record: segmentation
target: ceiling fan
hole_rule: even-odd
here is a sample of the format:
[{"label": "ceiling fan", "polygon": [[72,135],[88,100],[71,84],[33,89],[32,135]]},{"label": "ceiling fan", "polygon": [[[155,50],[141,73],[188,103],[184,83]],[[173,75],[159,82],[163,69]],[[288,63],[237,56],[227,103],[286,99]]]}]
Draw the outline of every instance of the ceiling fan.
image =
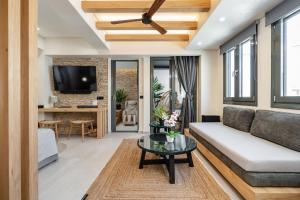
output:
[{"label": "ceiling fan", "polygon": [[127,23],[131,22],[140,21],[144,24],[149,24],[155,29],[162,34],[166,34],[167,33],[166,29],[165,29],[158,24],[152,20],[152,17],[158,10],[165,1],[166,0],[155,0],[155,1],[152,5],[148,12],[145,13],[141,16],[143,17],[138,19],[120,20],[116,21],[112,21],[111,24],[116,24]]}]

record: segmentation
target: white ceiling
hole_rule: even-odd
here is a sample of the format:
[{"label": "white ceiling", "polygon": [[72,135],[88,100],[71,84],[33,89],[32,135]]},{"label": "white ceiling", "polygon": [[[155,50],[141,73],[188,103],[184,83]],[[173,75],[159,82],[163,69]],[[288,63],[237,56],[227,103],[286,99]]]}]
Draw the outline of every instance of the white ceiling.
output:
[{"label": "white ceiling", "polygon": [[[104,41],[103,36],[105,32],[115,32],[113,31],[97,31],[94,23],[97,18],[105,21],[113,19],[117,19],[127,17],[137,17],[132,15],[137,15],[135,14],[124,14],[116,15],[98,14],[90,20],[91,16],[83,12],[80,6],[81,0],[39,0],[38,24],[40,29],[38,33],[44,37],[66,37],[70,38],[75,37],[83,38],[100,51],[108,49],[108,45],[112,45]],[[220,2],[210,15],[207,20],[195,34],[193,38],[187,45],[187,50],[214,49],[218,49],[220,45],[245,28],[255,20],[264,16],[265,12],[269,10],[284,0],[220,0]],[[190,15],[182,14],[178,15],[182,17],[190,17],[194,19],[198,18],[201,14],[191,13]],[[166,14],[157,14],[156,18],[162,20],[170,15]],[[224,17],[227,19],[223,22],[219,21],[220,17]],[[198,45],[199,41],[203,44]],[[113,42],[118,44],[121,42]],[[156,43],[152,41],[151,43]]]},{"label": "white ceiling", "polygon": [[[265,12],[269,10],[284,0],[221,0],[217,7],[215,9],[204,24],[198,31],[190,42],[187,47],[189,49],[218,49],[220,45],[221,45],[228,40],[233,36],[241,31],[256,20],[264,16]],[[219,19],[224,16],[227,19],[221,23]]]},{"label": "white ceiling", "polygon": [[107,48],[106,44],[101,40],[95,31],[91,28],[87,22],[74,7],[75,3],[80,4],[81,0],[72,0],[72,2],[68,0],[39,0],[38,5],[38,20],[39,34],[44,37],[58,37],[79,38],[83,38],[93,45],[97,49],[102,50]]}]

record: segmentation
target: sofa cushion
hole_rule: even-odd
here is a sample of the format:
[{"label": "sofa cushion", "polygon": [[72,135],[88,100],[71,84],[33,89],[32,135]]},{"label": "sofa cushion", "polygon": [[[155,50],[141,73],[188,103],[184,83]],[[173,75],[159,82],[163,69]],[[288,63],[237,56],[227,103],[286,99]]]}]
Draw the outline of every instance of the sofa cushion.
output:
[{"label": "sofa cushion", "polygon": [[246,171],[255,172],[300,172],[300,153],[276,144],[260,138],[254,136],[249,133],[240,131],[223,125],[222,123],[190,123],[190,129],[191,129],[198,134],[221,152]]},{"label": "sofa cushion", "polygon": [[262,110],[258,110],[254,119],[251,129],[251,134],[258,137],[265,139],[283,146],[296,151],[300,151],[300,115],[298,114],[287,113]]},{"label": "sofa cushion", "polygon": [[230,127],[237,129],[241,131],[249,132],[251,127],[252,122],[255,115],[255,111],[251,109],[238,108],[234,107],[224,107],[223,112],[223,124]]}]

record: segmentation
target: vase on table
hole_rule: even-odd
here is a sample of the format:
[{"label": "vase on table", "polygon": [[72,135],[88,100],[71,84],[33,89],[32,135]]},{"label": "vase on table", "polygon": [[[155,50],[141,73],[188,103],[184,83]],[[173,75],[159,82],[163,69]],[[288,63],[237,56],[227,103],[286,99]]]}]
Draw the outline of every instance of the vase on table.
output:
[{"label": "vase on table", "polygon": [[175,138],[173,137],[169,137],[171,136],[166,135],[167,142],[172,143],[173,143]]}]

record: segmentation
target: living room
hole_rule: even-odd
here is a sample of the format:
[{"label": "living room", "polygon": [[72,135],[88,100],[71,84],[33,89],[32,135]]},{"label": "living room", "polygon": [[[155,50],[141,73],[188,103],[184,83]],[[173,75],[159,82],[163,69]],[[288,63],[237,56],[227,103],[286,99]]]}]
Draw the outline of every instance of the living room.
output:
[{"label": "living room", "polygon": [[[299,49],[300,2],[289,0],[188,0],[98,1],[80,0],[5,0],[1,6],[2,23],[0,27],[7,36],[0,39],[2,66],[8,66],[1,69],[1,96],[6,97],[0,107],[1,113],[8,113],[1,117],[1,153],[4,163],[1,167],[0,199],[168,199],[300,199],[300,134],[300,114]],[[12,10],[22,17],[14,21]]]}]

